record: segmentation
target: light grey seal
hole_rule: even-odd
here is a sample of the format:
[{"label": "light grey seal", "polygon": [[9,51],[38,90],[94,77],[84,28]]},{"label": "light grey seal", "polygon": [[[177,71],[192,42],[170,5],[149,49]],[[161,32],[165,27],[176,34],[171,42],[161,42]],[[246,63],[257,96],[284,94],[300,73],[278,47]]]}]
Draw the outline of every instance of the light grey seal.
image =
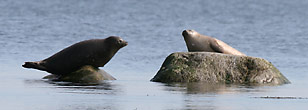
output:
[{"label": "light grey seal", "polygon": [[94,39],[82,41],[72,45],[66,48],[46,59],[40,61],[32,62],[25,62],[24,66],[23,64],[22,66],[26,68],[32,68],[48,72],[57,75],[61,75],[68,74],[77,70],[86,65],[90,65],[96,68],[101,67],[102,67],[108,62],[109,62],[119,49],[127,45],[127,42],[122,39],[119,37],[114,36],[110,36],[110,37],[103,39]]},{"label": "light grey seal", "polygon": [[199,34],[199,33],[193,30],[184,30],[182,33],[183,36],[187,47],[189,52],[203,52],[201,51],[208,52],[214,52],[228,54],[244,56],[246,56],[246,55],[228,45],[222,41],[215,38]]}]

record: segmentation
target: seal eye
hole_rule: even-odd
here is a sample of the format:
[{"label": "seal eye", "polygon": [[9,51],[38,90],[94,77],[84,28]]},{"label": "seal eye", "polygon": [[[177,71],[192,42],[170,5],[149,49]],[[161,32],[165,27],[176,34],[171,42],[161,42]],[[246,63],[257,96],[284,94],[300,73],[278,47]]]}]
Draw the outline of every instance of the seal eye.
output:
[{"label": "seal eye", "polygon": [[122,43],[123,41],[121,38],[118,42],[118,43]]},{"label": "seal eye", "polygon": [[190,32],[189,30],[190,34],[194,34],[194,31],[190,30]]},{"label": "seal eye", "polygon": [[117,43],[121,45],[121,43],[122,45],[124,41],[122,40],[124,39],[119,39]]}]

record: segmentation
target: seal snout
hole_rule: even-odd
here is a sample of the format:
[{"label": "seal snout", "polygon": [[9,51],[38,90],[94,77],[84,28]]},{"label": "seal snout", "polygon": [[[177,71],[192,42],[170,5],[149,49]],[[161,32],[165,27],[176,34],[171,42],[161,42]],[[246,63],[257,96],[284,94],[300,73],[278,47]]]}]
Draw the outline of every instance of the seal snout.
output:
[{"label": "seal snout", "polygon": [[123,47],[128,45],[128,42],[123,40],[123,45],[122,43]]},{"label": "seal snout", "polygon": [[190,35],[194,34],[193,33],[193,30],[184,30],[182,33],[182,34],[184,37]]},{"label": "seal snout", "polygon": [[182,33],[182,34],[184,37],[188,35],[187,29],[186,31],[185,29]]},{"label": "seal snout", "polygon": [[122,39],[120,39],[119,42],[121,48],[127,46],[128,44],[128,42]]}]

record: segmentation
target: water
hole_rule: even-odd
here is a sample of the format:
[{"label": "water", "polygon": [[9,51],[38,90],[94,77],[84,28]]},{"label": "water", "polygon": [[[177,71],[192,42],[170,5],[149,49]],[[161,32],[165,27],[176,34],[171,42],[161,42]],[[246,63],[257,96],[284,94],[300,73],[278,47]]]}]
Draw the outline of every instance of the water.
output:
[{"label": "water", "polygon": [[[125,110],[229,110],[258,110],[262,109],[299,110],[307,109],[308,99],[264,99],[259,97],[273,96],[284,97],[298,97],[307,98],[308,61],[307,56],[308,46],[308,1],[302,0],[215,0],[194,0],[190,1],[182,0],[167,1],[159,0],[81,0],[24,0],[20,1],[14,0],[0,0],[0,92],[0,108],[4,110],[96,110],[100,109]],[[200,33],[218,38],[244,53],[250,56],[265,58],[273,63],[293,84],[278,86],[265,86],[257,87],[241,85],[215,85],[193,84],[169,84],[157,83],[149,81],[156,73],[164,60],[170,53],[175,52],[187,51],[181,32],[185,29],[194,29]],[[40,78],[47,76],[46,72],[21,68],[24,61],[35,61],[43,59],[74,43],[87,39],[98,38],[104,38],[112,35],[120,36],[129,42],[128,46],[121,49],[105,67],[101,68],[108,72],[119,80],[113,81],[106,81],[99,85],[75,85],[45,81]]]}]

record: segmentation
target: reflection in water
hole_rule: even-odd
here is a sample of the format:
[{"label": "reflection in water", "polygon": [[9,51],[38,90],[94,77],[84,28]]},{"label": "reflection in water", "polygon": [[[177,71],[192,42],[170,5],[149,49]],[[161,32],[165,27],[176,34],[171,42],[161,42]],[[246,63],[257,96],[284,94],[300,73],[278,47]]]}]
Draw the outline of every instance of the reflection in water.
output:
[{"label": "reflection in water", "polygon": [[184,104],[183,109],[188,110],[200,109],[201,110],[201,109],[204,110],[215,110],[218,108],[215,106],[215,102],[212,100],[208,98],[206,100],[206,98],[190,97],[185,97],[185,101],[184,99],[185,105]]},{"label": "reflection in water", "polygon": [[260,90],[255,88],[262,87],[264,86],[256,85],[246,85],[228,84],[223,84],[205,83],[200,82],[198,83],[179,83],[167,84],[165,89],[168,91],[185,91],[187,95],[188,94],[218,94],[231,93],[248,92],[264,92],[264,89]]},{"label": "reflection in water", "polygon": [[[28,84],[32,85],[37,84],[44,84],[45,86],[42,87],[59,88],[65,89],[59,93],[70,93],[87,94],[116,94],[118,90],[114,84],[111,84],[111,81],[101,81],[101,83],[81,83],[63,82],[59,81],[43,80],[25,80],[25,83]],[[49,85],[46,85],[47,83]]]},{"label": "reflection in water", "polygon": [[[93,105],[95,106],[91,105],[91,106],[85,104],[85,105],[76,104],[74,105],[70,105],[61,107],[57,110],[119,110],[116,108],[118,107],[112,104],[103,104]],[[112,103],[111,101],[110,103]]]},{"label": "reflection in water", "polygon": [[34,89],[37,89],[41,91],[45,91],[46,95],[46,97],[50,98],[50,95],[54,96],[52,95],[58,94],[50,100],[52,100],[56,101],[54,103],[50,103],[50,105],[54,105],[51,107],[57,107],[55,108],[50,108],[48,109],[65,110],[99,110],[110,109],[115,110],[119,109],[116,107],[118,107],[116,102],[118,102],[116,97],[121,91],[120,86],[119,88],[117,84],[115,84],[111,81],[102,81],[101,83],[97,84],[74,83],[68,82],[64,82],[45,80],[41,79],[39,80],[25,80],[24,83],[28,85],[26,86],[34,87]]},{"label": "reflection in water", "polygon": [[[230,99],[230,97],[237,97],[239,93],[240,94],[250,93],[256,93],[265,92],[266,90],[267,89],[263,88],[267,86],[253,85],[249,85],[229,84],[225,84],[205,83],[200,82],[198,83],[180,83],[166,84],[164,90],[169,91],[175,92],[176,91],[183,92],[184,100],[184,104],[182,108],[184,110],[190,110],[194,109],[199,110],[199,109],[206,110],[215,110],[224,109],[237,108],[237,106],[220,104],[218,103],[228,103]],[[246,99],[245,99],[241,101],[248,100]]]},{"label": "reflection in water", "polygon": [[85,94],[107,94],[111,95],[117,93],[115,88],[114,90],[112,85],[108,82],[103,82],[99,84],[89,84],[91,85],[76,83],[64,82],[66,83],[60,82],[51,82],[51,84],[55,84],[53,85],[57,87],[55,88],[63,88],[67,90],[60,92],[63,93],[68,93]]},{"label": "reflection in water", "polygon": [[231,90],[227,89],[228,87],[228,85],[222,84],[216,84],[200,83],[190,83],[186,85],[187,87],[187,94],[194,94],[203,93],[216,94],[214,93],[218,94],[228,92]]}]

